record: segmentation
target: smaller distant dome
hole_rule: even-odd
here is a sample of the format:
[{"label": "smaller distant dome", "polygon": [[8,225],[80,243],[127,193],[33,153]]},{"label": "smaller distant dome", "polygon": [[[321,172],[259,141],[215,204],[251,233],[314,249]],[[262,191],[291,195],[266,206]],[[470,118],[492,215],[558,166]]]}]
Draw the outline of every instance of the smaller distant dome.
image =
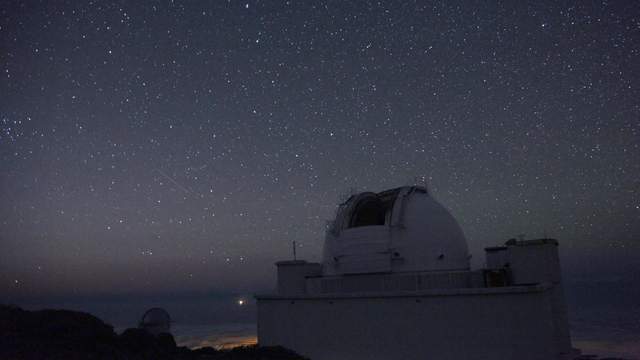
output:
[{"label": "smaller distant dome", "polygon": [[170,328],[171,320],[169,315],[167,311],[161,308],[151,308],[145,312],[141,319],[139,324],[139,328],[143,329],[152,334],[157,335],[163,333],[170,333]]}]

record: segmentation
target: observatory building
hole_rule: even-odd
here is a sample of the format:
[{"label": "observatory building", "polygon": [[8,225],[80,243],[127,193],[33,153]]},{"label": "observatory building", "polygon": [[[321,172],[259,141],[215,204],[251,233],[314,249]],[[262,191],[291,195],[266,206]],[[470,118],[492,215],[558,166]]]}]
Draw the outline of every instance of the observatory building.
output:
[{"label": "observatory building", "polygon": [[164,333],[170,333],[171,323],[171,319],[167,311],[161,308],[151,308],[144,313],[139,323],[139,329],[143,329],[148,333],[152,335],[157,336]]},{"label": "observatory building", "polygon": [[454,217],[421,186],[409,186],[376,193],[366,192],[355,195],[339,206],[336,217],[327,230],[322,263],[312,263],[300,260],[277,262],[277,288],[274,293],[257,295],[258,313],[258,340],[261,345],[282,345],[314,360],[436,359],[441,360],[481,359],[558,360],[573,359],[575,350],[571,346],[556,239],[544,239],[520,241],[510,240],[503,246],[486,248],[486,269],[470,270],[468,247],[463,232]]}]

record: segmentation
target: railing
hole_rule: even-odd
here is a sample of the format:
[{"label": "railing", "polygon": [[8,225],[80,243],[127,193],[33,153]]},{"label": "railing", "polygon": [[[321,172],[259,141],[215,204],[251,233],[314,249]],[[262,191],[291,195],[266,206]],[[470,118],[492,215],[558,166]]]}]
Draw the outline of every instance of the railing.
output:
[{"label": "railing", "polygon": [[353,292],[382,292],[405,291],[415,291],[433,289],[469,288],[484,287],[484,279],[482,271],[454,271],[452,272],[420,273],[413,273],[403,274],[399,273],[391,274],[369,274],[329,277],[307,278],[307,294],[355,293]]}]

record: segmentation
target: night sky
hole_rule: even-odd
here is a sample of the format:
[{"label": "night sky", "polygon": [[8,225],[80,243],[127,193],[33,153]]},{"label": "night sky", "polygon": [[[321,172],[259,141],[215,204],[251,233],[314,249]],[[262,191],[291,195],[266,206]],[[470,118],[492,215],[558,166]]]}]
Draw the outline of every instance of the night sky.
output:
[{"label": "night sky", "polygon": [[251,1],[1,1],[0,19],[0,299],[195,292],[199,291],[248,292],[273,286],[275,260],[291,258],[291,241],[297,241],[299,257],[319,261],[325,228],[338,203],[353,191],[378,191],[407,184],[426,183],[432,194],[455,215],[467,236],[475,265],[482,265],[482,248],[524,234],[526,238],[553,237],[560,241],[565,268],[587,261],[595,266],[619,263],[640,274],[640,6],[634,1],[455,2]]}]

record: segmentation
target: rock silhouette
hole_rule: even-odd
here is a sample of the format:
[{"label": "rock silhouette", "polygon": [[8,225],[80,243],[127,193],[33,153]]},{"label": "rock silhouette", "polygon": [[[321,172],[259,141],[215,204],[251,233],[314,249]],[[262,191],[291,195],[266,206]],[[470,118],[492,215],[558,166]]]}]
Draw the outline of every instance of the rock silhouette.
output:
[{"label": "rock silhouette", "polygon": [[194,350],[177,346],[172,335],[165,333],[154,336],[142,329],[132,328],[125,330],[121,335],[117,335],[111,326],[94,316],[87,313],[64,310],[51,310],[27,311],[15,306],[0,305],[0,358],[5,359],[135,359],[193,359],[232,360],[258,359],[263,360],[303,360],[306,359],[286,349],[279,347],[264,347],[254,346],[238,348],[230,350],[217,350],[209,347]]}]

